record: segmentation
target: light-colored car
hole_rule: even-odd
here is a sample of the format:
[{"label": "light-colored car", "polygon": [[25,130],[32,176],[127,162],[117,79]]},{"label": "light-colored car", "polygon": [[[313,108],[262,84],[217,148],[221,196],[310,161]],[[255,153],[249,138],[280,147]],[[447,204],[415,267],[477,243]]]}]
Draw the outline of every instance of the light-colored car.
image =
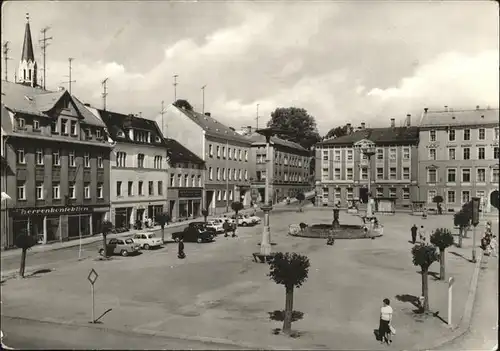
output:
[{"label": "light-colored car", "polygon": [[257,216],[253,215],[244,215],[245,218],[248,218],[252,220],[253,222],[257,224],[261,222],[261,218]]},{"label": "light-colored car", "polygon": [[159,247],[163,244],[162,239],[156,236],[156,234],[148,232],[143,232],[145,233],[136,233],[133,237],[133,239],[134,243],[138,244],[142,249],[148,250],[154,247]]},{"label": "light-colored car", "polygon": [[[257,224],[253,220],[248,217],[244,217],[243,215],[239,214],[238,217],[238,226],[248,226]],[[233,222],[237,219],[236,218],[234,214],[231,218],[231,219]]]},{"label": "light-colored car", "polygon": [[232,228],[236,227],[236,223],[235,220],[229,217],[218,217],[220,218],[215,218],[214,221],[218,221],[222,226],[227,219],[230,224],[231,224]]},{"label": "light-colored car", "polygon": [[222,233],[224,232],[223,225],[222,221],[216,220],[208,220],[207,223],[207,227],[215,229],[216,233]]},{"label": "light-colored car", "polygon": [[[117,254],[124,256],[128,256],[130,254],[135,254],[139,251],[139,247],[131,238],[125,239],[114,238],[110,239],[106,246],[107,253],[108,255]],[[104,250],[102,247],[99,251],[102,256],[104,254]]]}]

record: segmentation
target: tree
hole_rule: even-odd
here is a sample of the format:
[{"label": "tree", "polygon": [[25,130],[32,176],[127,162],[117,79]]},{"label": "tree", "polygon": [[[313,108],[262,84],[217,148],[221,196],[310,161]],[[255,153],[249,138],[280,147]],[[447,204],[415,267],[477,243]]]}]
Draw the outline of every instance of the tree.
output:
[{"label": "tree", "polygon": [[270,273],[267,275],[277,284],[285,285],[286,294],[285,303],[285,316],[283,326],[283,332],[289,334],[290,334],[291,330],[293,307],[293,293],[295,287],[299,288],[307,280],[310,264],[309,259],[305,256],[294,253],[283,253],[279,252],[274,255],[272,260],[269,262],[270,266]]},{"label": "tree", "polygon": [[193,111],[193,107],[192,106],[187,100],[183,99],[178,99],[172,104],[178,108],[181,108],[189,111]]},{"label": "tree", "polygon": [[439,211],[440,205],[444,200],[442,196],[440,195],[436,195],[435,197],[434,195],[433,202],[437,204],[437,209],[439,214],[441,214],[441,213],[440,209]]},{"label": "tree", "polygon": [[459,238],[458,247],[462,247],[462,240],[466,235],[467,230],[470,225],[470,219],[466,213],[464,211],[460,210],[460,211],[455,213],[454,216],[454,225],[459,227]]},{"label": "tree", "polygon": [[21,260],[20,267],[19,275],[23,278],[24,278],[26,259],[26,255],[27,251],[37,243],[36,238],[33,236],[32,236],[24,234],[17,236],[15,239],[15,245],[22,250]]},{"label": "tree", "polygon": [[445,249],[453,245],[454,241],[453,236],[449,230],[445,228],[438,228],[433,233],[430,238],[430,242],[434,245],[439,248],[440,270],[440,280],[445,280]]},{"label": "tree", "polygon": [[165,225],[168,225],[169,220],[170,222],[170,218],[169,214],[164,212],[156,216],[156,219],[158,223],[159,223],[161,227],[162,237],[162,243],[164,243],[164,231]]},{"label": "tree", "polygon": [[500,199],[500,194],[498,190],[496,190],[492,192],[490,196],[490,204],[498,210],[500,209],[499,207]]},{"label": "tree", "polygon": [[203,209],[202,212],[202,216],[203,214],[205,224],[207,223],[207,219],[208,215],[209,214],[207,209]]},{"label": "tree", "polygon": [[305,201],[305,196],[303,192],[299,192],[296,196],[297,201],[298,199],[299,205],[299,212],[300,212],[304,211],[302,209],[304,199]]},{"label": "tree", "polygon": [[423,244],[419,244],[414,246],[411,251],[413,258],[413,264],[416,266],[420,266],[421,270],[422,286],[422,295],[424,299],[423,305],[422,307],[424,312],[429,310],[428,287],[428,270],[432,263],[439,260],[439,255],[437,251],[435,246]]},{"label": "tree", "polygon": [[287,130],[289,133],[277,136],[283,139],[295,142],[307,149],[319,142],[321,139],[319,135],[314,117],[310,116],[305,109],[293,107],[285,108],[280,107],[271,113],[271,118],[266,127]]},{"label": "tree", "polygon": [[235,213],[235,223],[236,229],[238,226],[238,212],[242,210],[243,210],[244,206],[241,202],[232,202],[231,207],[232,209]]},{"label": "tree", "polygon": [[108,233],[109,234],[110,233],[113,227],[113,223],[108,220],[104,220],[102,223],[102,229],[103,245],[104,257],[107,258],[107,243],[106,238]]},{"label": "tree", "polygon": [[352,132],[353,128],[349,126],[347,124],[343,126],[340,126],[330,129],[326,135],[325,135],[324,139],[335,138],[337,138],[346,135],[351,132]]}]

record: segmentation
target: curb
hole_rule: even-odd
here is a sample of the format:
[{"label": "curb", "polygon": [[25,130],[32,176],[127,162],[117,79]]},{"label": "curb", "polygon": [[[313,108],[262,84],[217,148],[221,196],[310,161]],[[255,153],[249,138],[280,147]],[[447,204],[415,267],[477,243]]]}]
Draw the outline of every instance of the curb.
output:
[{"label": "curb", "polygon": [[452,332],[451,335],[445,336],[440,338],[435,341],[431,347],[425,347],[418,345],[411,348],[411,350],[435,350],[442,347],[467,333],[470,328],[472,316],[478,283],[479,274],[481,265],[483,260],[483,254],[480,250],[479,253],[471,280],[469,288],[469,293],[466,302],[463,315],[460,321],[457,326],[452,328]]},{"label": "curb", "polygon": [[103,326],[99,324],[86,324],[70,321],[65,321],[48,318],[40,320],[22,317],[15,317],[4,315],[2,317],[15,320],[21,320],[40,323],[71,326],[84,328],[99,329],[102,331],[111,331],[124,334],[134,334],[142,336],[154,336],[172,339],[213,344],[242,347],[251,350],[281,350],[287,348],[256,345],[244,342],[238,342],[230,339],[220,338],[214,338],[201,336],[197,336],[175,335],[160,331],[155,331],[144,329],[136,328],[128,330]]}]

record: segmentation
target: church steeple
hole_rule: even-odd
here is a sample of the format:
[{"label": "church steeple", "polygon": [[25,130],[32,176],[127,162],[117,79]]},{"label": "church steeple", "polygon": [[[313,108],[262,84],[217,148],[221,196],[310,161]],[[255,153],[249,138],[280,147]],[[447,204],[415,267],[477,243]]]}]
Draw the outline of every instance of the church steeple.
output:
[{"label": "church steeple", "polygon": [[26,21],[24,41],[23,46],[21,59],[19,67],[18,82],[24,84],[29,85],[33,87],[37,86],[37,63],[34,57],[33,47],[31,33],[29,21],[29,15],[27,12],[26,17]]}]

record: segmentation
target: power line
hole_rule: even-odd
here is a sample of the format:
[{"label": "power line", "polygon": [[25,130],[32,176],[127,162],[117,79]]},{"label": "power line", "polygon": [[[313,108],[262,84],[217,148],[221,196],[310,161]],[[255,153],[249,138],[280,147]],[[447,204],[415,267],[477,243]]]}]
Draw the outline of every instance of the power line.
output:
[{"label": "power line", "polygon": [[50,45],[49,40],[53,40],[53,37],[46,37],[46,33],[51,28],[47,26],[41,30],[41,32],[43,36],[43,38],[39,40],[41,46],[43,58],[43,89],[46,89],[46,50],[49,45]]},{"label": "power line", "polygon": [[12,58],[8,57],[8,52],[10,51],[9,44],[11,42],[7,41],[3,43],[4,66],[5,64],[5,81],[8,81],[8,71],[7,67],[8,61],[9,60]]},{"label": "power line", "polygon": [[173,75],[174,81],[173,85],[174,87],[174,102],[177,101],[177,84],[178,86],[177,79],[178,75]]},{"label": "power line", "polygon": [[103,110],[106,110],[106,98],[108,94],[107,91],[107,82],[109,78],[105,78],[101,83],[103,87],[103,91],[102,95],[103,101]]}]

